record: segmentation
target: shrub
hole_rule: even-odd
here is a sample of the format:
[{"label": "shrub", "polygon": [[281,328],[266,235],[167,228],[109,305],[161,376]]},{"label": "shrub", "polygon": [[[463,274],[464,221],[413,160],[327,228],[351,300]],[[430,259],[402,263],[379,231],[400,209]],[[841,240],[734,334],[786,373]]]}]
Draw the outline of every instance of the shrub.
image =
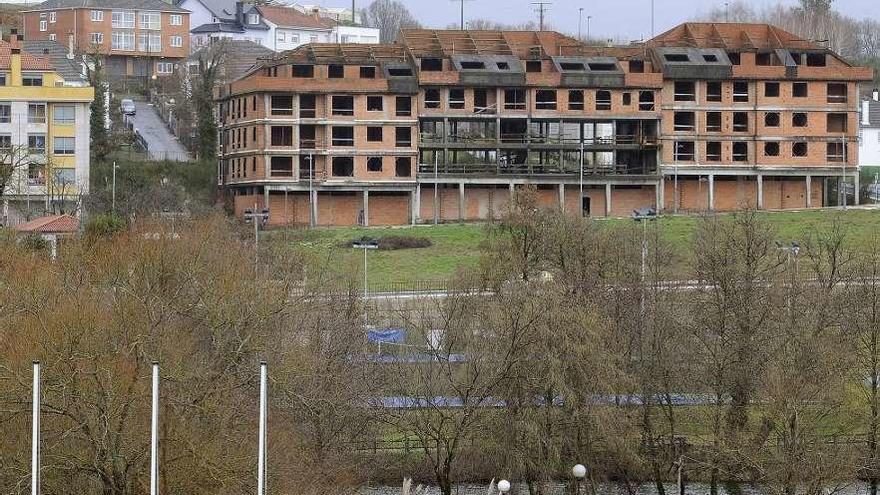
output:
[{"label": "shrub", "polygon": [[122,217],[114,213],[105,213],[94,216],[85,226],[85,232],[88,237],[111,237],[123,232],[127,229],[127,223]]},{"label": "shrub", "polygon": [[424,248],[432,246],[432,241],[429,239],[424,237],[404,236],[384,236],[379,239],[379,250],[392,250],[409,249]]},{"label": "shrub", "polygon": [[363,236],[352,240],[352,241],[341,244],[341,247],[351,247],[353,243],[369,243],[373,242],[378,244],[378,250],[395,250],[425,248],[433,245],[432,241],[428,238],[422,237],[408,236],[392,235],[378,238]]},{"label": "shrub", "polygon": [[49,242],[41,235],[35,233],[31,233],[21,238],[20,244],[25,250],[37,252],[48,250],[49,246]]}]

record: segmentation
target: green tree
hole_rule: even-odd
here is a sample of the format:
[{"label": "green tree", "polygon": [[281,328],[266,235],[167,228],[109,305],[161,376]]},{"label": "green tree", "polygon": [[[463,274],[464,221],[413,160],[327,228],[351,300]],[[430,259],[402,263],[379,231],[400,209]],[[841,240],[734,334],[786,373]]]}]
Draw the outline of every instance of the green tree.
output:
[{"label": "green tree", "polygon": [[104,57],[96,51],[90,57],[93,67],[89,74],[90,83],[95,90],[94,99],[90,107],[90,129],[92,158],[98,161],[105,160],[111,149],[109,134],[106,127],[107,104],[106,95],[107,82],[104,70]]},{"label": "green tree", "polygon": [[198,56],[199,77],[195,79],[193,86],[193,101],[197,125],[197,152],[199,160],[207,160],[216,154],[218,129],[214,111],[213,90],[217,80],[221,66],[226,54],[226,44],[222,41],[213,44],[210,48],[201,51]]}]

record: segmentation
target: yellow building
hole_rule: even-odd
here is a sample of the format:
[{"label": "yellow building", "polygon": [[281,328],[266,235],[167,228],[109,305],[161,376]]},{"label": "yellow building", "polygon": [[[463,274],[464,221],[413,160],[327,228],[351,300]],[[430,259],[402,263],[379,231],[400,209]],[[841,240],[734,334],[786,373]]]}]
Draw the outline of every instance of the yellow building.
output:
[{"label": "yellow building", "polygon": [[94,98],[94,90],[80,74],[74,58],[66,55],[59,44],[33,45],[24,44],[13,35],[9,41],[0,41],[0,158],[13,170],[2,193],[3,201],[2,222],[6,224],[13,223],[26,210],[30,212],[76,212],[89,186],[90,105]]}]

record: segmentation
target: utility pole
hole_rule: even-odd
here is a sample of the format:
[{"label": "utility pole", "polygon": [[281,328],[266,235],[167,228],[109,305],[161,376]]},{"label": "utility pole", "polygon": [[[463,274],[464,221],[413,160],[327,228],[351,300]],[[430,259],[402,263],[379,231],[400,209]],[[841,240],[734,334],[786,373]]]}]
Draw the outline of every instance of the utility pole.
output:
[{"label": "utility pole", "polygon": [[265,360],[260,363],[260,386],[259,391],[260,395],[259,406],[259,427],[258,450],[257,483],[257,495],[266,495],[266,479],[267,427],[267,364]]},{"label": "utility pole", "polygon": [[41,462],[40,457],[40,416],[41,406],[40,361],[33,361],[33,368],[32,417],[32,444],[31,473],[31,495],[40,495],[40,489],[41,479],[40,466]]},{"label": "utility pole", "polygon": [[111,212],[115,214],[116,198],[116,174],[117,166],[115,160],[112,164],[112,189]]},{"label": "utility pole", "polygon": [[151,427],[151,447],[150,470],[150,495],[158,495],[158,420],[159,398],[159,364],[155,360],[152,364],[152,394]]},{"label": "utility pole", "polygon": [[536,6],[536,9],[539,14],[539,30],[542,31],[544,30],[544,23],[545,11],[548,9],[552,2],[539,0],[531,3]]},{"label": "utility pole", "polygon": [[591,36],[591,33],[590,28],[592,16],[588,14],[587,19],[587,40],[589,40]]},{"label": "utility pole", "polygon": [[465,2],[465,1],[469,1],[471,0],[452,0],[454,1],[458,1],[460,4],[460,28],[461,30],[465,30],[464,6]]},{"label": "utility pole", "polygon": [[355,0],[352,0],[352,24],[356,24],[356,9]]}]

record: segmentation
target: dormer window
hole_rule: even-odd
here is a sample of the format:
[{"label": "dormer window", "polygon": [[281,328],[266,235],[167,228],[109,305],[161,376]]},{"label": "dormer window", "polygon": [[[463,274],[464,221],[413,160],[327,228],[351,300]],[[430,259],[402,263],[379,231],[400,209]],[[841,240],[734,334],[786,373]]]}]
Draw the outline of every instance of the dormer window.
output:
[{"label": "dormer window", "polygon": [[460,64],[461,68],[467,70],[480,70],[485,69],[485,63],[478,61],[462,61]]},{"label": "dormer window", "polygon": [[666,61],[671,62],[689,62],[690,60],[688,54],[665,54],[664,57]]},{"label": "dormer window", "polygon": [[256,25],[260,23],[260,18],[259,14],[252,13],[248,15],[248,24],[252,25]]}]

